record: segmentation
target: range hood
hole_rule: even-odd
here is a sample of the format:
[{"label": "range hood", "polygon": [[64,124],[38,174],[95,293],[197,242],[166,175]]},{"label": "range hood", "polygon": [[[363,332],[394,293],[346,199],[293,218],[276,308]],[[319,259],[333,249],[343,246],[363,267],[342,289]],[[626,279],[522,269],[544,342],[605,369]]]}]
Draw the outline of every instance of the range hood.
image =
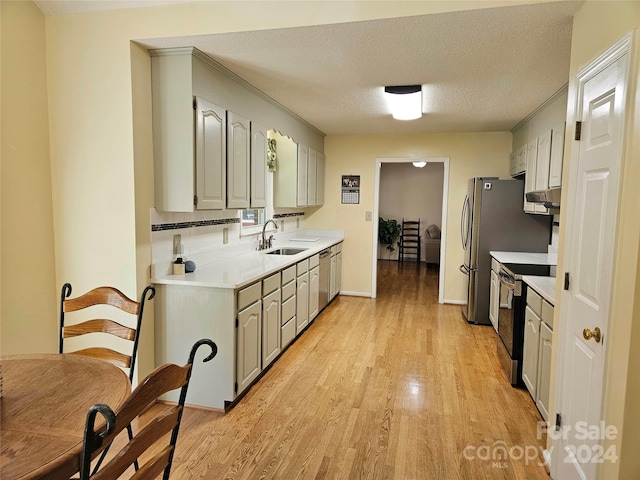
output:
[{"label": "range hood", "polygon": [[542,204],[547,208],[560,208],[561,187],[550,188],[550,189],[534,191],[526,193],[526,199],[528,202]]}]

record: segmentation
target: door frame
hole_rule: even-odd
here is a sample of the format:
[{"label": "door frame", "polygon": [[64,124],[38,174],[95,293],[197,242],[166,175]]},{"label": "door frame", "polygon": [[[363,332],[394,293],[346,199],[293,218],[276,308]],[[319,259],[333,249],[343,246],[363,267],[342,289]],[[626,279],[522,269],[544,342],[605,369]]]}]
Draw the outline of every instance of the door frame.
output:
[{"label": "door frame", "polygon": [[[567,126],[574,125],[576,120],[582,116],[582,104],[584,84],[588,79],[592,78],[617,61],[624,55],[628,55],[628,62],[631,62],[632,47],[634,37],[632,32],[626,35],[576,74],[576,93],[573,99],[573,113],[572,123],[567,122]],[[572,234],[569,230],[575,222],[576,208],[576,200],[575,195],[578,180],[577,175],[580,158],[580,148],[572,144],[566,194],[563,191],[563,204],[566,197],[567,213],[564,222],[568,227],[564,232],[563,249],[562,272],[570,271],[572,258],[570,254]],[[557,339],[553,341],[557,348],[556,375],[554,396],[553,413],[562,415],[562,393],[565,362],[569,361],[568,353],[564,347],[567,336],[571,335],[569,322],[560,321],[553,324],[560,325]],[[560,464],[564,458],[561,452],[562,443],[562,434],[557,434],[552,439],[552,452],[545,452],[545,458],[549,466],[551,477],[555,479]],[[631,67],[629,63],[625,83],[625,96],[623,104],[625,110],[622,115],[621,131],[622,135],[619,161],[623,161],[625,146],[627,140],[626,131],[626,123],[629,106],[629,99],[628,88],[630,83]],[[616,214],[616,227],[612,248],[616,251],[619,238],[618,230],[619,202],[622,191],[622,170],[619,177],[618,206]],[[611,345],[603,344],[603,377],[606,377],[608,371],[611,366],[609,362],[609,353]],[[560,319],[568,317],[569,302],[565,300],[567,292],[563,291],[560,307]],[[603,381],[600,401],[601,421],[604,408],[606,382]],[[549,428],[555,428],[556,419],[549,418]],[[613,292],[612,288],[609,292],[610,301]],[[609,317],[612,304],[609,301]],[[611,317],[607,325],[609,330]]]},{"label": "door frame", "polygon": [[440,262],[438,288],[438,303],[444,304],[444,275],[446,268],[445,258],[446,254],[447,222],[448,202],[449,168],[450,157],[402,157],[384,158],[376,158],[375,176],[374,185],[374,204],[373,219],[374,219],[372,243],[372,271],[371,298],[376,298],[377,294],[378,227],[380,184],[380,175],[382,163],[411,163],[419,161],[424,161],[430,163],[443,163],[443,184],[441,224]]}]

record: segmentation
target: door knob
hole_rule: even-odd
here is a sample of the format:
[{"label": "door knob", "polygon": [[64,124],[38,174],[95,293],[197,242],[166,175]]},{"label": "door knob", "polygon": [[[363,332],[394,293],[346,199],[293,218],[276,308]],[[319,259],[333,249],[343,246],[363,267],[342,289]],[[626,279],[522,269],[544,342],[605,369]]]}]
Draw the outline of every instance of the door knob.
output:
[{"label": "door knob", "polygon": [[583,331],[583,336],[585,340],[589,340],[593,338],[597,344],[601,341],[601,330],[597,326],[592,332],[589,328],[585,328]]}]

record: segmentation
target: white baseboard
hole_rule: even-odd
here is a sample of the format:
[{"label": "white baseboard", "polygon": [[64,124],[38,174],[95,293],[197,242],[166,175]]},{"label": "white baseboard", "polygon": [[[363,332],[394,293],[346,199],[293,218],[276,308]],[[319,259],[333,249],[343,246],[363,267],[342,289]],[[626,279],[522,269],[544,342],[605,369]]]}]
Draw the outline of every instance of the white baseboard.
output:
[{"label": "white baseboard", "polygon": [[445,304],[464,305],[468,304],[467,303],[466,301],[462,300],[458,300],[444,299],[443,302]]},{"label": "white baseboard", "polygon": [[371,293],[369,292],[358,292],[344,291],[340,291],[340,295],[350,296],[363,297],[371,297]]}]

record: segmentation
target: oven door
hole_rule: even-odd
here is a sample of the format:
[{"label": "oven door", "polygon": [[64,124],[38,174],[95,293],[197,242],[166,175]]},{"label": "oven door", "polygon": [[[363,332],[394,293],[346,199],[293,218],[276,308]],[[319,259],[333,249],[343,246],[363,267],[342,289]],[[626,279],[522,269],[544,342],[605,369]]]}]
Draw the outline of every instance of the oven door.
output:
[{"label": "oven door", "polygon": [[510,357],[513,358],[513,350],[515,314],[515,299],[517,280],[502,270],[499,274],[500,285],[499,302],[498,329],[498,333]]}]

